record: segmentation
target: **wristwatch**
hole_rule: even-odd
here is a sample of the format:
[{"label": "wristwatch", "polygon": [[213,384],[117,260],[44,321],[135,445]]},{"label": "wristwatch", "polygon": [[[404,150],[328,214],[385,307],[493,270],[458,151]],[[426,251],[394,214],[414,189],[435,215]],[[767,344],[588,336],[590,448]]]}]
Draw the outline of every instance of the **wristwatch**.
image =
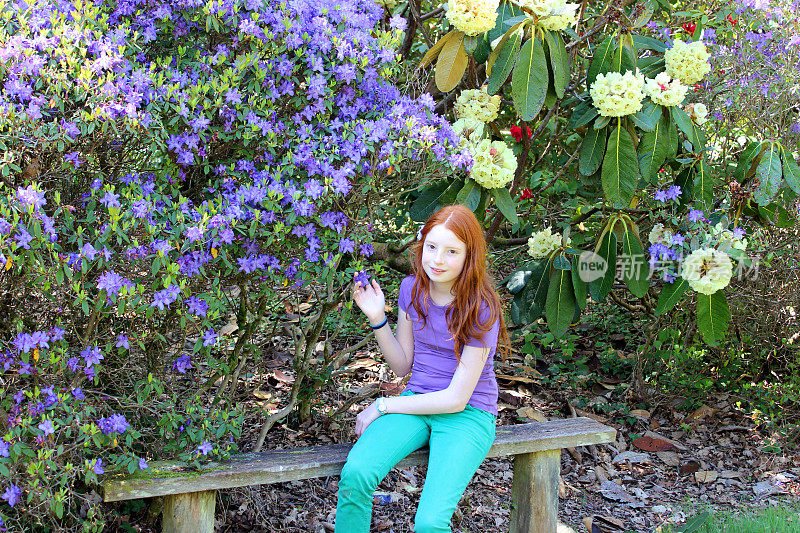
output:
[{"label": "wristwatch", "polygon": [[376,401],[376,408],[380,415],[384,415],[388,413],[384,397],[379,397]]}]

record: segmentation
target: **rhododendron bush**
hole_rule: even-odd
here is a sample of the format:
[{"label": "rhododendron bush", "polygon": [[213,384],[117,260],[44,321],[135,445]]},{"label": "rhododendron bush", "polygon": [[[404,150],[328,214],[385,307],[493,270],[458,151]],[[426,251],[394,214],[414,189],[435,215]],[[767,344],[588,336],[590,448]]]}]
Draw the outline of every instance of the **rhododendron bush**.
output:
[{"label": "rhododendron bush", "polygon": [[380,26],[382,8],[371,2],[123,2],[4,3],[0,36],[0,120],[3,186],[0,192],[0,351],[3,367],[0,491],[7,495],[0,516],[6,525],[33,521],[57,529],[73,527],[100,528],[104,522],[94,488],[99,475],[146,470],[150,459],[178,458],[191,461],[223,455],[236,448],[244,414],[234,400],[240,374],[257,368],[260,355],[252,337],[258,328],[274,332],[290,307],[315,295],[316,310],[294,325],[297,381],[283,413],[264,413],[273,421],[310,397],[334,365],[334,352],[312,359],[329,311],[339,304],[350,281],[375,251],[367,207],[396,186],[385,179],[392,165],[419,166],[419,177],[465,158],[447,121],[433,112],[433,99],[406,97],[389,81],[398,64],[395,52],[403,20]]}]

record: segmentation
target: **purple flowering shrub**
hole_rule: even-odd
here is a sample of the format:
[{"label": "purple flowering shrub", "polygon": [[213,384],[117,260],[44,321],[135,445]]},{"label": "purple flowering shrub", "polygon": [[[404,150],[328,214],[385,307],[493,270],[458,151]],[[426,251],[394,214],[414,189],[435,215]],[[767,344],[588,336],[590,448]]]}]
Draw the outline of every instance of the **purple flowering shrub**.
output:
[{"label": "purple flowering shrub", "polygon": [[[260,327],[274,330],[286,321],[284,302],[314,301],[313,311],[293,325],[297,377],[288,405],[269,421],[308,401],[316,385],[330,377],[334,353],[317,359],[315,349],[356,272],[366,270],[374,250],[370,206],[398,189],[415,187],[408,174],[393,170],[415,165],[417,181],[462,159],[447,121],[433,112],[433,99],[407,97],[388,80],[397,69],[395,23],[382,31],[382,10],[371,1],[186,2],[129,1],[110,3],[33,2],[0,21],[0,126],[2,147],[0,204],[0,350],[5,385],[0,398],[6,429],[0,437],[0,490],[8,495],[0,516],[4,524],[40,524],[61,530],[74,527],[100,528],[105,520],[92,490],[100,475],[148,469],[148,461],[171,457],[193,461],[234,451],[245,415],[233,401],[240,373],[252,371],[261,353],[253,338]],[[351,317],[347,309],[333,322],[340,325]]]}]

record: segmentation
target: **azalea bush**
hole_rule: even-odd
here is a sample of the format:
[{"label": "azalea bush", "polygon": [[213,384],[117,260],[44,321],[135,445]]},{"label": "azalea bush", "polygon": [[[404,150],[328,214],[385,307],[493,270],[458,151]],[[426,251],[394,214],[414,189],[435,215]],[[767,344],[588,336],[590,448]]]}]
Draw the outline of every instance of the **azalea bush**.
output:
[{"label": "azalea bush", "polygon": [[[380,24],[383,9],[367,1],[272,5],[259,2],[186,2],[180,5],[129,0],[117,3],[39,2],[20,9],[3,9],[0,36],[0,129],[3,154],[0,204],[0,297],[3,301],[0,346],[4,368],[0,407],[5,415],[0,450],[0,519],[18,530],[33,527],[101,529],[105,521],[95,490],[99,476],[147,470],[152,459],[195,461],[223,456],[237,449],[245,414],[236,400],[239,376],[257,372],[263,346],[277,330],[292,334],[296,380],[282,407],[266,413],[257,449],[270,425],[298,407],[307,418],[314,393],[347,358],[348,351],[318,350],[351,315],[346,309],[329,322],[357,271],[363,271],[374,252],[372,229],[375,199],[405,185],[397,168],[416,168],[419,176],[464,162],[448,122],[433,112],[433,99],[405,97],[391,82],[402,19]],[[286,309],[312,299],[313,312],[291,321]]]}]

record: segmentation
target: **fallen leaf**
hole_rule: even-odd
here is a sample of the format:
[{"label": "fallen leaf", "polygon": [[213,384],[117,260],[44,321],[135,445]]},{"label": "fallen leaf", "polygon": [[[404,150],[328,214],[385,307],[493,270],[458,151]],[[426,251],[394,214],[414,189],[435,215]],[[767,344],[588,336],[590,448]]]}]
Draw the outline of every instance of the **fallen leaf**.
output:
[{"label": "fallen leaf", "polygon": [[700,464],[697,460],[689,459],[684,464],[680,465],[679,470],[680,474],[691,474],[697,472],[700,468]]},{"label": "fallen leaf", "polygon": [[687,416],[688,419],[693,420],[699,420],[712,415],[718,411],[718,410],[708,406],[706,404],[702,404],[699,408]]},{"label": "fallen leaf", "polygon": [[744,479],[744,474],[738,471],[726,470],[725,470],[720,473],[720,477],[726,479],[730,479],[735,478]]},{"label": "fallen leaf", "polygon": [[260,390],[254,390],[252,394],[253,394],[253,396],[259,399],[264,400],[270,399],[274,396],[273,395],[272,393]]},{"label": "fallen leaf", "polygon": [[606,498],[615,501],[623,502],[635,507],[640,507],[644,505],[637,500],[622,486],[612,481],[605,481],[601,483],[600,490],[601,494]]},{"label": "fallen leaf", "polygon": [[757,483],[753,486],[753,491],[757,497],[761,498],[775,494],[782,493],[786,491],[777,481],[773,480],[768,480]]},{"label": "fallen leaf", "polygon": [[632,443],[635,447],[648,452],[666,451],[675,449],[675,447],[672,443],[665,440],[648,436],[643,436],[633,441]]},{"label": "fallen leaf", "polygon": [[274,377],[279,381],[290,384],[294,382],[294,378],[290,377],[280,370],[275,368],[274,373]]},{"label": "fallen leaf", "polygon": [[711,483],[715,481],[719,476],[718,472],[714,471],[699,470],[694,473],[695,478],[698,482],[705,483]]},{"label": "fallen leaf", "polygon": [[637,409],[629,411],[631,415],[637,418],[644,419],[649,419],[651,415],[650,411],[644,410]]},{"label": "fallen leaf", "polygon": [[540,380],[536,380],[528,377],[522,376],[518,376],[503,374],[496,374],[497,379],[508,381],[526,383],[533,383],[538,384]]},{"label": "fallen leaf", "polygon": [[678,455],[674,452],[670,451],[656,451],[655,454],[662,462],[668,466],[673,467],[678,467],[680,463],[680,459]]},{"label": "fallen leaf", "polygon": [[653,431],[646,431],[643,437],[649,437],[654,439],[658,439],[669,443],[679,450],[685,451],[688,449],[684,445],[674,439],[670,439]]},{"label": "fallen leaf", "polygon": [[612,463],[616,464],[623,463],[629,461],[634,464],[649,463],[651,462],[650,457],[647,453],[643,453],[630,451],[625,451],[620,453],[613,458]]},{"label": "fallen leaf", "polygon": [[518,417],[526,418],[538,421],[543,422],[547,421],[547,417],[539,411],[531,407],[523,407],[516,410]]}]

